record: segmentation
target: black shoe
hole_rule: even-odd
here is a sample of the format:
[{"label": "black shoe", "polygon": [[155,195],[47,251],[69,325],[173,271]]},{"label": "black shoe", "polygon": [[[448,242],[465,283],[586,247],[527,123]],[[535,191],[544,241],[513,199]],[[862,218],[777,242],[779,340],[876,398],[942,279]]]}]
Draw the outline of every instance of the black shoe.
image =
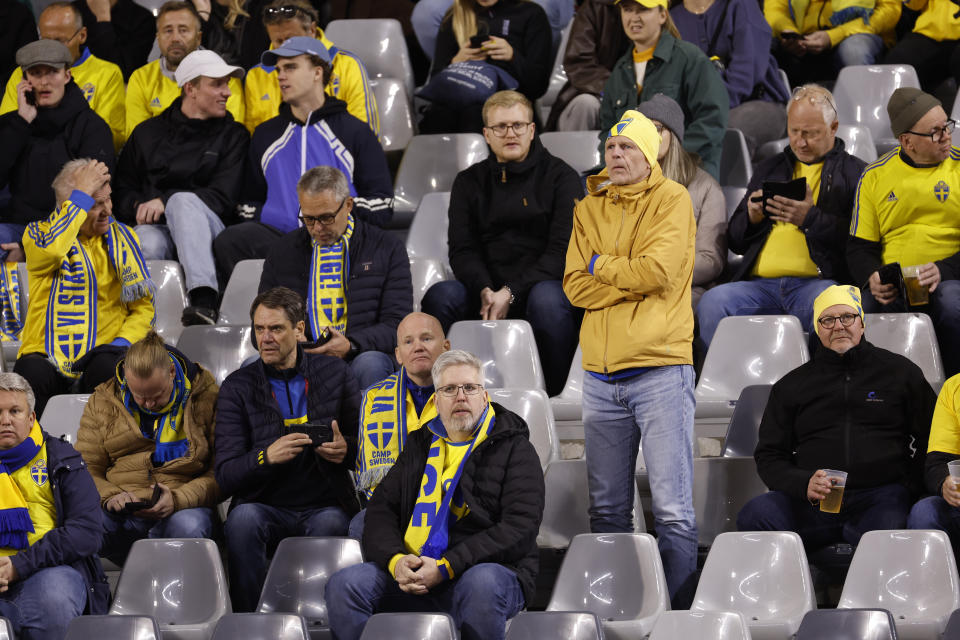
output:
[{"label": "black shoe", "polygon": [[218,311],[212,308],[199,306],[189,306],[184,309],[181,319],[183,326],[204,325],[216,325],[218,318]]}]

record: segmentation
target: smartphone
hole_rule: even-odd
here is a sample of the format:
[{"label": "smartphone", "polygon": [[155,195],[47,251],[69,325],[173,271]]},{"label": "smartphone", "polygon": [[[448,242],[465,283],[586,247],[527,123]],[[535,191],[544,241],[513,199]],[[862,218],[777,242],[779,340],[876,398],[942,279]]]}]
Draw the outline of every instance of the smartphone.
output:
[{"label": "smartphone", "polygon": [[140,510],[152,508],[158,501],[161,495],[161,490],[159,484],[155,484],[151,499],[148,501],[135,501],[126,503],[123,507],[122,511],[126,514],[131,514]]},{"label": "smartphone", "polygon": [[33,106],[37,106],[36,93],[36,89],[31,89],[25,92],[25,98],[28,105]]},{"label": "smartphone", "polygon": [[481,48],[484,42],[489,41],[489,25],[485,22],[478,22],[478,30],[476,34],[470,38],[469,42],[470,48]]},{"label": "smartphone", "polygon": [[899,286],[902,277],[900,264],[897,262],[884,265],[878,269],[878,273],[881,284]]},{"label": "smartphone", "polygon": [[322,331],[318,339],[314,341],[310,342],[306,342],[302,344],[303,349],[307,350],[316,348],[324,344],[329,341],[332,337],[332,333],[329,329],[329,327],[325,327]]},{"label": "smartphone", "polygon": [[290,432],[305,433],[311,437],[312,446],[317,446],[326,442],[332,442],[333,438],[332,422],[329,420],[317,420],[291,426]]},{"label": "smartphone", "polygon": [[796,32],[781,32],[780,38],[784,40],[797,40],[802,38],[803,36]]}]

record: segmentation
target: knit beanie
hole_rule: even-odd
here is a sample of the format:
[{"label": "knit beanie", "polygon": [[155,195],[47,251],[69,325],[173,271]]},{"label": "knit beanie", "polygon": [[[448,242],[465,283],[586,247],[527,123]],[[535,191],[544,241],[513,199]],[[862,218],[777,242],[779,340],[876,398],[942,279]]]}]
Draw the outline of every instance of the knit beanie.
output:
[{"label": "knit beanie", "polygon": [[888,101],[887,110],[894,138],[910,130],[929,110],[943,105],[937,98],[917,88],[909,87],[902,87],[895,90]]},{"label": "knit beanie", "polygon": [[835,305],[845,305],[851,307],[860,317],[862,323],[864,319],[864,315],[862,306],[860,289],[854,286],[848,285],[834,285],[829,287],[819,294],[814,301],[813,323],[819,336],[820,327],[818,320],[823,311],[828,308]]},{"label": "knit beanie", "polygon": [[677,140],[682,144],[684,133],[684,116],[681,107],[675,100],[661,93],[657,93],[650,99],[639,104],[636,109],[649,119],[658,121],[668,128]]},{"label": "knit beanie", "polygon": [[627,137],[636,144],[645,157],[651,168],[657,165],[657,157],[661,138],[654,125],[647,117],[635,110],[626,110],[619,121],[609,131],[608,137],[621,136]]}]

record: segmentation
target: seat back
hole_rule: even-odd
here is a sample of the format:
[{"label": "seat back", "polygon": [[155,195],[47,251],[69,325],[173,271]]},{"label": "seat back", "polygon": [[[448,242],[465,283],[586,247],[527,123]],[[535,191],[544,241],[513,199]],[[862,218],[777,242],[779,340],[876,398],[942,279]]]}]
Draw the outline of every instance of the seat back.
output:
[{"label": "seat back", "polygon": [[751,640],[749,628],[742,614],[736,612],[724,611],[706,612],[682,611],[665,611],[659,617],[648,640],[675,640],[679,638],[709,638],[713,640]]},{"label": "seat back", "polygon": [[240,638],[247,640],[310,640],[306,621],[300,616],[292,613],[234,613],[223,616],[218,622],[214,630],[211,640],[234,640]]},{"label": "seat back", "polygon": [[545,504],[537,541],[539,548],[567,548],[574,536],[591,532],[588,512],[589,502],[586,461],[582,458],[565,460],[559,459],[551,461],[547,466],[544,474],[545,494]]},{"label": "seat back", "polygon": [[821,609],[808,612],[803,618],[795,640],[897,640],[894,620],[890,612],[884,609]]},{"label": "seat back", "polygon": [[572,21],[562,29],[558,48],[556,51],[554,62],[546,91],[537,102],[542,122],[546,122],[548,118],[550,111],[555,102],[561,90],[567,81],[567,77],[563,64],[563,59],[570,34],[572,26]]},{"label": "seat back", "polygon": [[[17,640],[11,623],[6,617],[0,617],[0,640]],[[144,636],[143,640],[154,640],[148,636]],[[154,636],[158,639],[159,639],[159,636]],[[96,639],[100,640],[100,638]]]},{"label": "seat back", "polygon": [[263,588],[257,609],[261,612],[276,612],[297,613],[305,618],[311,631],[329,626],[324,592],[328,579],[340,569],[363,562],[362,552],[358,541],[350,538],[322,537],[290,537],[281,541],[271,563]]},{"label": "seat back", "polygon": [[752,175],[752,168],[749,151],[743,133],[737,129],[727,129],[724,135],[721,152],[719,183],[723,186],[747,187]]},{"label": "seat back", "polygon": [[440,260],[444,265],[449,266],[448,233],[448,213],[450,198],[450,192],[435,192],[425,194],[421,200],[411,224],[406,241],[407,253],[410,258],[426,258]]},{"label": "seat back", "polygon": [[[71,620],[68,626],[64,640],[102,640],[106,639],[125,640],[161,640],[161,632],[157,623],[152,617],[143,615],[82,615]],[[13,640],[14,635],[4,636],[0,633],[0,640]]]},{"label": "seat back", "polygon": [[43,414],[40,419],[40,423],[44,430],[54,437],[63,437],[70,443],[75,445],[77,441],[77,434],[82,416],[91,394],[61,394],[50,398],[45,406]]},{"label": "seat back", "polygon": [[701,546],[710,547],[719,534],[738,530],[736,520],[742,507],[753,498],[767,492],[767,488],[759,477],[755,461],[752,455],[748,457],[695,457],[693,461],[693,502],[697,525],[698,542]]},{"label": "seat back", "polygon": [[488,389],[491,401],[499,403],[507,409],[519,415],[527,424],[529,431],[529,439],[534,446],[540,459],[542,468],[546,468],[549,462],[560,459],[558,438],[549,399],[544,391],[537,389]]},{"label": "seat back", "polygon": [[264,259],[251,259],[238,262],[234,268],[224,291],[220,306],[218,324],[223,325],[250,326],[251,322],[250,313],[250,307],[256,297],[263,269]]},{"label": "seat back", "polygon": [[583,174],[599,165],[602,160],[599,149],[599,131],[594,130],[586,131],[562,131],[541,133],[540,140],[544,147],[553,155],[564,161],[579,173]]},{"label": "seat back", "polygon": [[603,640],[602,627],[599,619],[594,613],[577,611],[525,611],[520,613],[512,619],[506,634],[506,640],[544,640],[548,639],[579,640]]},{"label": "seat back", "polygon": [[414,123],[410,99],[406,91],[404,83],[401,79],[384,77],[369,81],[376,101],[380,124],[380,141],[385,152],[404,150],[414,135]]},{"label": "seat back", "polygon": [[258,354],[251,340],[251,329],[248,322],[248,326],[191,326],[184,329],[177,346],[187,357],[210,371],[220,385],[230,373],[241,367],[245,360]]},{"label": "seat back", "polygon": [[412,96],[414,89],[414,75],[410,58],[400,22],[395,19],[348,19],[331,21],[324,30],[325,36],[340,49],[349,51],[361,59],[370,78],[393,78],[403,81],[407,96]]},{"label": "seat back", "polygon": [[225,573],[216,544],[210,539],[141,539],[134,543],[124,565],[109,614],[148,615],[159,621],[162,628],[180,625],[212,625],[224,615],[231,612],[231,608]]},{"label": "seat back", "polygon": [[448,337],[453,348],[466,350],[478,357],[485,367],[484,387],[492,388],[546,389],[536,344],[530,324],[524,320],[498,320],[494,321],[460,321],[453,324],[448,333]]},{"label": "seat back", "polygon": [[747,192],[746,187],[728,186],[721,187],[724,197],[728,222],[743,199]]},{"label": "seat back", "polygon": [[582,417],[582,397],[584,372],[582,362],[582,347],[578,344],[568,375],[564,388],[559,395],[550,399],[555,421],[580,421]]},{"label": "seat back", "polygon": [[434,258],[414,258],[409,258],[413,290],[413,311],[419,311],[423,296],[432,285],[452,278],[441,260]]},{"label": "seat back", "polygon": [[402,638],[407,638],[421,640],[459,640],[459,635],[454,620],[449,614],[443,613],[381,613],[371,616],[368,620],[361,635],[360,640],[396,640]]},{"label": "seat back", "polygon": [[886,313],[884,314],[866,314],[864,323],[866,339],[874,345],[905,356],[921,368],[926,379],[938,394],[945,380],[945,374],[940,355],[939,346],[933,324],[929,316],[923,313]]},{"label": "seat back", "polygon": [[850,154],[859,158],[869,164],[875,161],[878,157],[876,147],[870,130],[864,126],[853,124],[843,124],[838,127],[837,136],[843,140],[845,144],[845,150]]},{"label": "seat back", "polygon": [[868,129],[879,152],[883,153],[897,144],[893,138],[886,106],[893,92],[899,87],[911,87],[920,88],[919,78],[911,65],[890,65],[847,66],[840,71],[833,91],[837,106],[839,122],[849,125],[861,125]]},{"label": "seat back", "polygon": [[773,385],[763,385],[751,385],[744,387],[735,406],[727,431],[721,455],[725,457],[752,457],[758,441],[758,431],[767,403]]},{"label": "seat back", "polygon": [[172,345],[176,344],[183,329],[181,319],[183,310],[189,304],[185,286],[185,277],[181,266],[177,261],[157,260],[148,260],[147,267],[157,290],[157,297],[154,303],[156,315],[155,327],[158,334],[163,338],[165,342]]}]

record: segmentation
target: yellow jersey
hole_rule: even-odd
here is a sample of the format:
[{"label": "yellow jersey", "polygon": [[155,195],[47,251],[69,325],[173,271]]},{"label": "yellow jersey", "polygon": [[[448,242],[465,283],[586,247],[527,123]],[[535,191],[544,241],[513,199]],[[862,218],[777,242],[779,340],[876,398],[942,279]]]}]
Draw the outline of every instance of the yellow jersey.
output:
[{"label": "yellow jersey", "polygon": [[[819,276],[819,269],[810,256],[805,234],[798,226],[787,222],[776,221],[761,250],[751,272],[753,276],[764,278],[792,277],[815,278]],[[796,161],[792,178],[804,177],[813,194],[813,201],[817,203],[823,165],[823,161],[811,164]]]}]

